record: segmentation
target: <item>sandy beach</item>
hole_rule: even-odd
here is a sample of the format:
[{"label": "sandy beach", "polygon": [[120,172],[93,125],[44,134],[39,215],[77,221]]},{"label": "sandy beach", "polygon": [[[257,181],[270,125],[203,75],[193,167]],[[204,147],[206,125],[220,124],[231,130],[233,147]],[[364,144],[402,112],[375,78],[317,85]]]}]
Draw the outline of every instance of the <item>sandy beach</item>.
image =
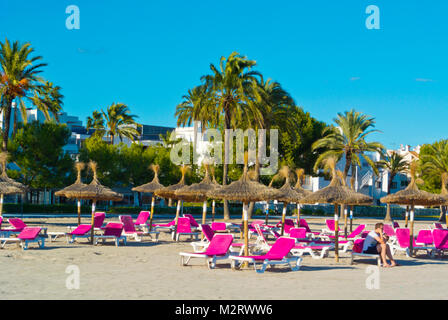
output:
[{"label": "sandy beach", "polygon": [[[190,266],[181,267],[179,251],[192,252],[192,247],[186,240],[175,244],[166,233],[161,233],[160,243],[128,241],[127,246],[116,247],[112,244],[93,246],[87,244],[84,238],[73,244],[67,244],[64,237],[52,242],[46,241],[45,249],[38,249],[32,244],[30,250],[24,251],[11,244],[0,250],[0,299],[223,299],[380,299],[446,299],[448,286],[448,259],[429,258],[422,252],[415,258],[407,258],[402,252],[395,256],[401,267],[379,270],[379,289],[369,289],[366,284],[375,264],[375,260],[361,259],[350,265],[349,253],[343,253],[338,265],[334,260],[334,251],[328,258],[317,260],[305,255],[300,271],[294,272],[283,266],[268,270],[263,274],[257,274],[254,270],[232,271],[228,261],[220,262],[215,270],[208,270],[202,259],[193,259]],[[28,225],[46,226],[49,231],[66,231],[66,225],[76,225],[76,218],[24,219]],[[70,274],[71,266],[79,267],[80,289],[67,289],[66,282]],[[322,230],[325,220],[309,218],[308,222],[313,230]],[[380,221],[357,219],[355,225],[366,222],[370,231],[374,223]],[[416,225],[416,230],[428,227],[432,222],[418,221]],[[107,221],[115,221],[117,217],[108,217]]]}]

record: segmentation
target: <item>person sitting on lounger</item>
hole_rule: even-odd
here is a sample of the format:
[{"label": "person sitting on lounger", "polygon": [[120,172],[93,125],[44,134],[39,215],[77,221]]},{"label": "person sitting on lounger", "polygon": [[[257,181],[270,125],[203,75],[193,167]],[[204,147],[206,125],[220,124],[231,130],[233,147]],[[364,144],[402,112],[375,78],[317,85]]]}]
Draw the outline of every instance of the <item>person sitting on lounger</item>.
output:
[{"label": "person sitting on lounger", "polygon": [[[388,236],[383,233],[383,223],[377,223],[375,226],[375,230],[370,232],[365,239],[363,249],[363,253],[370,254],[379,254],[381,257],[383,263],[383,267],[393,267],[398,265],[393,258],[389,245],[387,244]],[[388,264],[386,258],[387,256],[392,264]]]}]

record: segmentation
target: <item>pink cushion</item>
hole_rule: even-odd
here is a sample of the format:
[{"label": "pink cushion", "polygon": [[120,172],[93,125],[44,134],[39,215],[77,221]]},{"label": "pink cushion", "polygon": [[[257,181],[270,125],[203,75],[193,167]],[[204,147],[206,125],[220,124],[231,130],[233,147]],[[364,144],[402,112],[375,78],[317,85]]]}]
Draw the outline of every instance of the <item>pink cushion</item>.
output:
[{"label": "pink cushion", "polygon": [[20,219],[18,218],[12,218],[8,219],[8,221],[15,229],[19,230],[23,230],[23,229],[28,226]]},{"label": "pink cushion", "polygon": [[39,227],[25,227],[22,232],[18,235],[18,238],[22,240],[34,240],[39,234],[41,230],[41,228]]},{"label": "pink cushion", "polygon": [[146,211],[141,211],[139,215],[136,220],[135,224],[137,225],[141,225],[146,224],[146,223],[150,216],[150,212]]},{"label": "pink cushion", "polygon": [[85,225],[81,224],[71,232],[68,234],[73,235],[84,235],[90,231],[91,229],[91,225]]},{"label": "pink cushion", "polygon": [[105,236],[111,236],[120,237],[122,233],[123,229],[123,224],[121,223],[113,223],[111,222],[106,225],[106,227],[104,233]]}]

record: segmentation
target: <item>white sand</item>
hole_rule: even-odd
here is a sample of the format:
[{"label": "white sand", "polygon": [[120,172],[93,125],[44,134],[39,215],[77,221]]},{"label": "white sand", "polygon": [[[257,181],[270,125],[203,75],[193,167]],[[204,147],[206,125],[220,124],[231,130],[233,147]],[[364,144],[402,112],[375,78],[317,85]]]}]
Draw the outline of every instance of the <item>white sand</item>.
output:
[{"label": "white sand", "polygon": [[[0,299],[283,299],[446,299],[448,295],[448,259],[430,259],[422,253],[416,258],[408,258],[402,253],[395,258],[403,266],[380,270],[380,289],[368,289],[365,282],[369,276],[365,270],[370,266],[375,266],[375,260],[361,260],[352,266],[349,265],[348,253],[344,254],[339,263],[335,264],[332,252],[329,257],[322,260],[313,260],[309,256],[305,257],[300,271],[292,272],[286,267],[269,268],[264,274],[257,274],[254,270],[232,271],[227,261],[222,261],[215,270],[208,270],[202,259],[192,260],[191,266],[181,267],[178,253],[182,251],[192,252],[192,246],[187,242],[175,243],[165,234],[161,234],[161,243],[155,244],[148,242],[139,243],[129,240],[127,246],[116,247],[112,245],[90,246],[82,238],[78,244],[67,244],[63,237],[51,243],[47,240],[45,249],[35,249],[35,245],[25,252],[11,244],[0,252]],[[76,219],[25,219],[29,225],[41,225],[45,223],[49,231],[65,231],[66,224],[76,224]],[[76,265],[80,271],[80,288],[69,290],[66,286],[66,280],[70,275],[65,272],[68,265]],[[321,230],[324,223],[322,219],[307,219],[313,230]],[[356,223],[366,222],[370,231],[375,220],[356,220]],[[417,222],[416,229],[425,228],[430,222]]]}]

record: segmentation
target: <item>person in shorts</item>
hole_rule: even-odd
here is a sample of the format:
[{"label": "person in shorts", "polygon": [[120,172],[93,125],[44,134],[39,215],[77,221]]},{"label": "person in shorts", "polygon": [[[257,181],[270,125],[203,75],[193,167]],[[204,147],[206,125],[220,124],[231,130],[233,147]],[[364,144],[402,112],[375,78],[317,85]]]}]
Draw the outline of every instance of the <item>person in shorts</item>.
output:
[{"label": "person in shorts", "polygon": [[[393,267],[398,265],[393,258],[389,245],[387,244],[388,236],[383,233],[383,223],[377,223],[375,226],[375,230],[370,232],[365,239],[362,252],[368,254],[379,254],[381,257],[383,263],[383,267]],[[390,261],[390,264],[387,263],[387,257]]]}]

